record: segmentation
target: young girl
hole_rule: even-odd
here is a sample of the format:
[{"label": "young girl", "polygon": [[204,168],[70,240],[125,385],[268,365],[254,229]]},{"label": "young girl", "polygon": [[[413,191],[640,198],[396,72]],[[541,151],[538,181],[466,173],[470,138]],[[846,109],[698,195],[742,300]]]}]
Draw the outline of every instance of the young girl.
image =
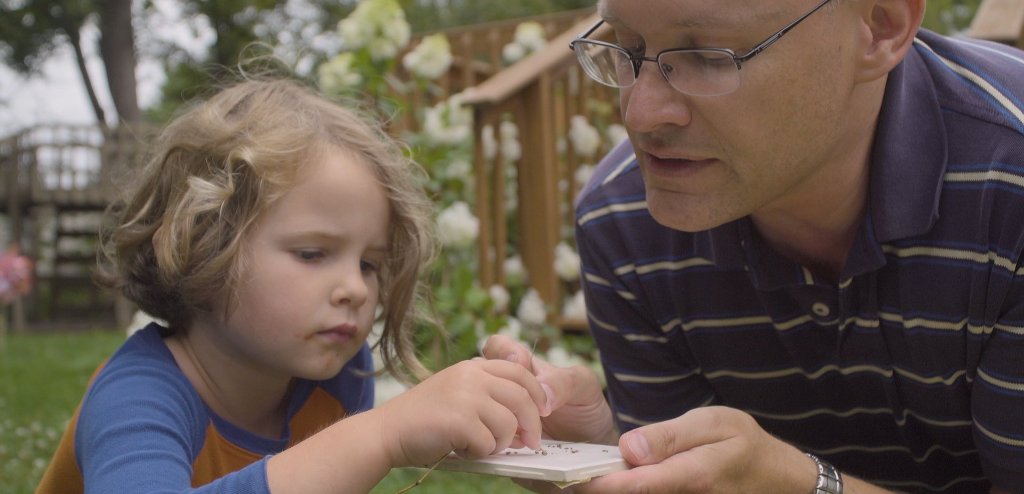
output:
[{"label": "young girl", "polygon": [[378,128],[294,82],[252,80],[227,89],[174,120],[163,133],[139,185],[120,208],[118,222],[103,238],[100,281],[118,289],[148,313],[168,322],[167,328],[152,324],[132,336],[96,373],[37,492],[178,492],[315,493],[368,492],[392,467],[430,465],[453,450],[475,458],[511,446],[539,447],[541,414],[548,414],[545,392],[528,371],[512,362],[476,359],[445,369],[377,409],[368,410],[373,401],[372,360],[365,341],[376,318],[383,320],[382,346],[388,371],[421,375],[424,370],[415,359],[410,332],[419,288],[416,280],[435,248],[428,229],[429,203],[414,183],[416,168]]}]

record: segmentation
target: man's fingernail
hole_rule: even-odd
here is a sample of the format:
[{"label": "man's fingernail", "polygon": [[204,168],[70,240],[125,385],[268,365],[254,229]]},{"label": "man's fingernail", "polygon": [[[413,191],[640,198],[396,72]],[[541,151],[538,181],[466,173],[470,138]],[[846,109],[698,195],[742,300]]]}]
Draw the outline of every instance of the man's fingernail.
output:
[{"label": "man's fingernail", "polygon": [[506,355],[505,355],[504,359],[511,362],[517,362],[517,354],[513,352]]},{"label": "man's fingernail", "polygon": [[628,434],[625,442],[627,447],[632,451],[637,460],[642,460],[648,457],[650,453],[649,443],[643,433],[635,432],[634,433]]},{"label": "man's fingernail", "polygon": [[550,386],[544,383],[541,383],[542,390],[544,391],[546,398],[546,402],[541,413],[541,416],[547,417],[552,413],[552,409],[555,399],[553,391]]}]

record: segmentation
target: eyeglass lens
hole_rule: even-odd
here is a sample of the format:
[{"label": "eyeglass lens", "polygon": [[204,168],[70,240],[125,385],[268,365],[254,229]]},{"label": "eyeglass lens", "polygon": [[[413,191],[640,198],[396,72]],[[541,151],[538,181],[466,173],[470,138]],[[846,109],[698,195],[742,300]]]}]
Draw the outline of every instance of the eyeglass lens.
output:
[{"label": "eyeglass lens", "polygon": [[[716,95],[728,93],[736,89],[739,84],[739,70],[732,56],[724,51],[709,50],[666,51],[658,57],[659,69],[671,86],[681,92],[693,95]],[[625,51],[602,44],[579,40],[574,46],[580,63],[589,76],[600,83],[617,88],[628,87],[635,83],[636,77],[633,61]]]}]

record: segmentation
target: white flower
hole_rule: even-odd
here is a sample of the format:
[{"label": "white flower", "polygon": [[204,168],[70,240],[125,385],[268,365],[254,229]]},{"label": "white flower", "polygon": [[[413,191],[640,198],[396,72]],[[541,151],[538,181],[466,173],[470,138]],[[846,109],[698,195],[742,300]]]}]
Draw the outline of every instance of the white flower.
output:
[{"label": "white flower", "polygon": [[487,123],[481,130],[481,144],[484,157],[488,160],[493,160],[497,154],[498,144],[497,140],[495,138],[493,126]]},{"label": "white flower", "polygon": [[544,47],[547,43],[543,26],[536,22],[531,21],[518,24],[517,26],[512,41],[503,46],[502,53],[503,60],[509,64],[515,63],[529,54],[534,52]]},{"label": "white flower", "polygon": [[595,166],[590,164],[580,164],[574,174],[574,181],[577,187],[583,187],[588,183],[595,170]]},{"label": "white flower", "polygon": [[608,142],[614,145],[618,144],[628,138],[628,134],[624,126],[620,124],[610,124],[605,131]]},{"label": "white flower", "polygon": [[403,66],[413,74],[426,79],[436,79],[447,72],[453,60],[449,42],[444,34],[438,33],[422,39],[420,43],[403,58]]},{"label": "white flower", "polygon": [[493,311],[496,313],[502,313],[507,309],[510,298],[510,294],[504,286],[495,284],[488,289],[488,293],[493,303]]},{"label": "white flower", "polygon": [[537,291],[531,288],[526,293],[520,302],[516,315],[519,320],[525,325],[534,327],[544,325],[547,319],[547,313],[544,304]]},{"label": "white flower", "polygon": [[545,360],[554,365],[560,367],[569,367],[579,365],[585,365],[586,363],[582,358],[577,355],[571,353],[561,345],[552,345],[546,354]]},{"label": "white flower", "polygon": [[545,356],[545,360],[554,365],[560,367],[570,367],[580,365],[586,365],[586,361],[579,356],[571,353],[561,345],[553,345],[548,351]]},{"label": "white flower", "polygon": [[570,125],[569,136],[576,154],[583,157],[593,157],[600,145],[600,132],[588,122],[586,118],[580,115],[576,115],[571,118]]},{"label": "white flower", "polygon": [[365,22],[360,22],[354,11],[350,16],[339,21],[337,30],[346,49],[357,49],[365,45],[373,36],[373,26]]},{"label": "white flower", "polygon": [[562,316],[567,319],[578,320],[586,320],[587,316],[584,296],[582,290],[576,292],[573,296],[566,301],[563,307]]},{"label": "white flower", "polygon": [[460,248],[471,246],[479,234],[479,220],[474,216],[465,202],[458,201],[454,203],[439,214],[438,219],[438,235],[443,245]]},{"label": "white flower", "polygon": [[514,162],[519,160],[522,154],[521,146],[518,137],[518,127],[513,121],[503,121],[499,126],[499,137],[501,145],[501,150],[503,158],[509,162]]},{"label": "white flower", "polygon": [[423,133],[435,143],[452,145],[460,143],[469,138],[472,126],[472,113],[469,108],[461,104],[462,99],[461,94],[457,94],[424,111]]},{"label": "white flower", "polygon": [[509,317],[506,325],[500,328],[496,333],[507,336],[517,341],[521,341],[522,325],[520,321],[513,317]]},{"label": "white flower", "polygon": [[355,87],[359,86],[362,82],[362,76],[357,72],[352,69],[354,58],[353,53],[347,52],[338,55],[319,66],[317,72],[319,85],[321,90],[328,94],[338,94]]},{"label": "white flower", "polygon": [[513,42],[505,45],[502,50],[502,56],[504,61],[509,64],[515,63],[525,57],[527,53],[526,48],[517,43]]},{"label": "white flower", "polygon": [[521,23],[517,26],[513,37],[515,43],[521,45],[526,51],[531,52],[536,51],[542,48],[546,45],[546,34],[542,25],[537,22],[530,21]]},{"label": "white flower", "polygon": [[514,256],[506,259],[503,264],[503,270],[508,283],[516,284],[524,282],[527,274],[524,265],[520,256]]},{"label": "white flower", "polygon": [[408,44],[411,33],[411,29],[397,0],[362,0],[348,17],[339,22],[338,31],[346,49],[351,50],[367,47],[374,61],[393,57]]},{"label": "white flower", "polygon": [[391,2],[394,6],[389,8],[386,18],[380,23],[381,27],[380,31],[383,36],[391,41],[398,49],[402,49],[408,44],[411,37],[411,27],[405,18],[404,12],[397,2]]},{"label": "white flower", "polygon": [[580,273],[580,258],[573,248],[564,242],[559,242],[555,248],[555,258],[553,267],[555,271],[561,279],[571,282],[578,281]]},{"label": "white flower", "polygon": [[450,178],[460,180],[464,182],[468,182],[471,181],[473,172],[471,163],[463,159],[455,159],[449,162],[445,170],[445,175]]},{"label": "white flower", "polygon": [[371,41],[367,46],[367,48],[373,60],[377,61],[390,59],[396,56],[400,47],[396,46],[392,41],[384,38],[378,38]]}]

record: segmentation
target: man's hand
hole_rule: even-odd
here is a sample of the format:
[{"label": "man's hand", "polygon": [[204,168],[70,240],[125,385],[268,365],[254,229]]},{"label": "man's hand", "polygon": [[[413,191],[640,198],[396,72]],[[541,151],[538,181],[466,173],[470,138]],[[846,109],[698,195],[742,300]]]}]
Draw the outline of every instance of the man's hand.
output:
[{"label": "man's hand", "polygon": [[646,493],[675,492],[679,493],[812,492],[815,480],[815,468],[811,459],[795,448],[774,438],[760,427],[752,417],[738,410],[722,407],[707,407],[693,410],[677,418],[639,428],[622,435],[619,446],[623,456],[633,469],[608,475],[581,486],[575,492],[600,493],[620,493],[641,492]]}]

